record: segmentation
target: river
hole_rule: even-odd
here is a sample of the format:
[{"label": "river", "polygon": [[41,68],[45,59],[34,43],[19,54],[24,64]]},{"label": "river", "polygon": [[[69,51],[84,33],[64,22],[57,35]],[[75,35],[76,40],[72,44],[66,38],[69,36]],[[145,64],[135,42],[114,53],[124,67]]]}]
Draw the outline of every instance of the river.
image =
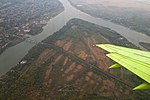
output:
[{"label": "river", "polygon": [[[79,18],[90,22],[95,24],[110,28],[110,29],[114,30],[126,38],[131,42],[137,46],[142,48],[139,44],[138,42],[146,42],[150,43],[150,37],[143,34],[130,29],[113,23],[109,21],[106,21],[100,18],[96,18],[89,15],[73,7],[68,1],[69,0],[60,0],[64,6],[64,8],[65,8],[63,12],[51,19],[49,21],[47,25],[43,27],[44,31],[39,34],[35,36],[31,36],[30,39],[33,40],[37,41],[38,43],[45,39],[47,37],[51,35],[55,32],[60,30],[70,19],[75,18]],[[25,41],[22,42],[14,46],[9,48],[3,52],[0,56],[0,76],[8,71],[20,61],[28,52],[35,44],[30,43]]]}]

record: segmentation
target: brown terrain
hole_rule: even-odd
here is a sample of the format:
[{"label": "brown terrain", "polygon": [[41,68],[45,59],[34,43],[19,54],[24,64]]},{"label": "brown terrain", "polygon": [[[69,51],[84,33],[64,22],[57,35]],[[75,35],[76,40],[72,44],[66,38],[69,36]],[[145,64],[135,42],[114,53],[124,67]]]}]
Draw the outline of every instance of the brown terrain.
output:
[{"label": "brown terrain", "polygon": [[[132,91],[131,88],[120,82],[110,77],[106,73],[110,72],[106,69],[112,64],[112,61],[105,56],[106,52],[101,49],[94,46],[95,44],[100,43],[110,43],[109,39],[103,38],[105,37],[95,32],[90,32],[87,30],[81,30],[86,29],[84,25],[76,28],[77,29],[69,28],[64,32],[59,31],[62,34],[56,34],[51,37],[42,42],[47,43],[54,45],[55,46],[41,45],[39,44],[38,46],[34,47],[24,59],[33,58],[31,62],[30,60],[26,65],[20,65],[16,66],[14,70],[18,73],[17,75],[13,73],[13,75],[16,75],[13,80],[11,80],[12,76],[11,73],[7,73],[7,76],[0,81],[5,81],[9,78],[8,84],[0,84],[0,98],[5,99],[9,98],[12,100],[18,100],[22,98],[29,100],[39,100],[37,99],[44,100],[115,100],[115,99],[119,100],[134,99],[141,98],[146,100],[147,96],[143,93],[137,92]],[[90,64],[95,66],[104,71],[104,73],[94,69]],[[32,57],[34,56],[30,53],[34,53],[38,50],[40,51],[36,57]],[[91,26],[96,30],[95,26]],[[53,36],[56,38],[53,40]],[[63,50],[59,49],[63,47]]]}]

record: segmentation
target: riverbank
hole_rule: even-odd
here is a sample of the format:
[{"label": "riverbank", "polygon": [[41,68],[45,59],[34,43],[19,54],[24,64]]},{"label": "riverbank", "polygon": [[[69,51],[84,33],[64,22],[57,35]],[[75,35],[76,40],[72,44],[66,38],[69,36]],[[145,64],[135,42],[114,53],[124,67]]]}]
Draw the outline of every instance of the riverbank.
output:
[{"label": "riverbank", "polygon": [[149,51],[150,51],[150,43],[148,43],[140,42],[140,46],[141,45]]},{"label": "riverbank", "polygon": [[0,55],[7,49],[20,43],[24,41],[26,38],[25,37],[23,38],[17,38],[13,41],[9,43],[8,44],[8,45],[3,48],[0,49]]}]

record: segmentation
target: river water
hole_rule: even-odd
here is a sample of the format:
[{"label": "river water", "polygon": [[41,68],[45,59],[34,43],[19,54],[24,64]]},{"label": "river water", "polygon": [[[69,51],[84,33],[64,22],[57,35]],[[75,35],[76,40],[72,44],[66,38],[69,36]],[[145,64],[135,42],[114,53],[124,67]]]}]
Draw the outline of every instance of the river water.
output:
[{"label": "river water", "polygon": [[[150,43],[150,37],[143,34],[129,29],[119,25],[113,23],[109,21],[106,21],[100,18],[96,18],[89,15],[85,13],[78,10],[71,5],[68,1],[69,0],[60,0],[64,6],[64,8],[65,8],[63,12],[51,19],[49,21],[47,25],[43,27],[44,31],[39,34],[35,36],[31,36],[30,39],[35,41],[40,42],[46,38],[47,37],[51,35],[55,32],[60,30],[67,22],[73,18],[79,18],[95,24],[110,28],[110,29],[114,30],[126,38],[131,42],[137,46],[142,48],[139,44],[138,42],[146,42]],[[24,41],[14,46],[9,48],[3,52],[0,56],[0,76],[8,71],[20,61],[28,52],[35,44]]]}]

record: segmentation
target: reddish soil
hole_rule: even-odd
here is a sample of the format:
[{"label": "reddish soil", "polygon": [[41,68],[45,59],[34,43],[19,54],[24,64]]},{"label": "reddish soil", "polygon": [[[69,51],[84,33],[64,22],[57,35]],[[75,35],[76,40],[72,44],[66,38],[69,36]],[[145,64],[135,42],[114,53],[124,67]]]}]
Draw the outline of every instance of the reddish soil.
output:
[{"label": "reddish soil", "polygon": [[69,81],[73,80],[74,76],[73,74],[69,76],[68,75],[66,80]]},{"label": "reddish soil", "polygon": [[87,81],[91,80],[90,79],[90,77],[86,76],[85,79]]},{"label": "reddish soil", "polygon": [[73,62],[69,67],[70,68],[66,69],[64,73],[66,74],[73,70],[76,66],[75,67],[76,63],[77,62]]},{"label": "reddish soil", "polygon": [[77,53],[78,57],[79,57],[85,60],[87,60],[85,59],[89,56],[84,52],[86,51],[80,51]]},{"label": "reddish soil", "polygon": [[88,72],[87,76],[88,75],[90,77],[94,76],[93,75],[93,72]]},{"label": "reddish soil", "polygon": [[83,67],[80,65],[78,65],[77,68],[79,70],[81,70]]},{"label": "reddish soil", "polygon": [[65,66],[66,65],[68,61],[68,57],[66,57],[64,61],[63,66]]},{"label": "reddish soil", "polygon": [[55,64],[61,59],[63,55],[62,54],[58,56],[55,60],[53,64]]},{"label": "reddish soil", "polygon": [[70,48],[72,44],[72,43],[71,39],[70,41],[66,43],[63,47],[64,50],[68,51]]}]

